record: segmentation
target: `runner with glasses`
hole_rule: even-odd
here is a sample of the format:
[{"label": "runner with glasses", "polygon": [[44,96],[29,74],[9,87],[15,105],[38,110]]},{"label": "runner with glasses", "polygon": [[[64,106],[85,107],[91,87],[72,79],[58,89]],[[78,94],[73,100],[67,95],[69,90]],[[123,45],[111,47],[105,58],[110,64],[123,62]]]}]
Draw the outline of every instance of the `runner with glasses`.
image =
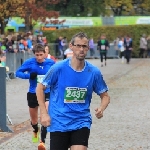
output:
[{"label": "runner with glasses", "polygon": [[[92,122],[92,118],[90,112],[90,105],[93,91],[100,97],[101,101],[99,106],[95,110],[95,114],[98,119],[103,118],[103,113],[110,101],[108,93],[107,94],[108,88],[99,69],[91,64],[85,60],[86,55],[89,49],[89,40],[86,34],[82,32],[80,32],[73,36],[69,45],[69,48],[73,51],[73,55],[71,59],[66,59],[57,63],[52,66],[48,72],[43,80],[43,82],[38,84],[36,91],[40,108],[41,122],[47,128],[50,133],[50,150],[68,150],[69,147],[72,150],[87,150],[88,145],[88,141],[90,133],[90,130]],[[48,109],[48,114],[44,102],[44,90],[47,88],[51,88],[49,108]]]}]

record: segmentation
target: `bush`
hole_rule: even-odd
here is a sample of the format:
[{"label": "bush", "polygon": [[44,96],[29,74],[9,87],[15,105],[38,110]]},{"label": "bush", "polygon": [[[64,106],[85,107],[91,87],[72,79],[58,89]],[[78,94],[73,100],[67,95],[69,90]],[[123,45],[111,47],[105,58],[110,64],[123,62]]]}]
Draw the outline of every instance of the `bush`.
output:
[{"label": "bush", "polygon": [[150,25],[127,25],[125,26],[109,26],[91,27],[80,27],[76,28],[62,29],[50,31],[44,31],[44,35],[46,36],[49,43],[54,43],[54,42],[59,36],[66,37],[67,37],[68,41],[70,41],[72,36],[77,33],[83,31],[81,32],[85,32],[88,36],[89,38],[92,37],[96,43],[102,33],[105,33],[109,42],[111,42],[115,40],[117,36],[122,36],[129,35],[133,40],[133,52],[132,56],[134,57],[138,57],[139,51],[139,41],[142,34],[145,33],[146,35],[150,34]]}]

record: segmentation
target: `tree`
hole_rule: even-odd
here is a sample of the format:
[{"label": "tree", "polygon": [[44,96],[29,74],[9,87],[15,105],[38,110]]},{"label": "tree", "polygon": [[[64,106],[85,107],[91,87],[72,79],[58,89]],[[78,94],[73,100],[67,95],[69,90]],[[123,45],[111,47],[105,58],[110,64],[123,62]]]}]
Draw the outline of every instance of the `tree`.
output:
[{"label": "tree", "polygon": [[149,15],[150,13],[150,0],[133,0],[132,5],[133,3],[134,9],[135,14],[140,15]]},{"label": "tree", "polygon": [[25,0],[5,0],[7,1],[0,0],[0,20],[1,30],[1,34],[4,34],[4,29],[6,25],[8,22],[9,18],[17,15],[18,14],[22,13],[22,11],[21,13],[22,9],[19,9],[23,7],[24,1]]},{"label": "tree", "polygon": [[50,18],[55,17],[53,18],[58,18],[59,14],[59,12],[53,11],[47,11],[46,9],[47,5],[51,5],[56,4],[60,2],[60,0],[24,0],[0,0],[0,19],[1,29],[1,33],[2,35],[4,33],[4,29],[8,21],[11,17],[15,17],[16,16],[24,18],[25,20],[26,29],[27,31],[31,29],[34,22],[40,20],[38,21],[43,21],[47,18],[46,17]]},{"label": "tree", "polygon": [[111,15],[109,14],[113,13],[114,16],[131,15],[148,15],[150,12],[150,0],[105,0],[105,5],[106,9],[105,14]]},{"label": "tree", "polygon": [[104,10],[105,9],[104,4],[104,0],[64,0],[66,1],[62,1],[54,6],[49,6],[50,11],[51,10],[60,11],[60,15],[63,16],[100,16],[100,15]]},{"label": "tree", "polygon": [[105,9],[106,7],[105,14],[111,15],[109,14],[113,13],[114,16],[121,16],[121,15],[129,13],[133,8],[132,1],[133,0],[105,0]]},{"label": "tree", "polygon": [[60,0],[41,0],[43,1],[35,0],[25,0],[25,4],[24,11],[22,15],[23,18],[25,18],[26,31],[32,30],[32,28],[35,22],[38,21],[45,23],[46,23],[46,18],[55,18],[55,19],[59,17],[59,12],[57,11],[50,11],[46,10],[47,5],[54,5],[60,2]]}]

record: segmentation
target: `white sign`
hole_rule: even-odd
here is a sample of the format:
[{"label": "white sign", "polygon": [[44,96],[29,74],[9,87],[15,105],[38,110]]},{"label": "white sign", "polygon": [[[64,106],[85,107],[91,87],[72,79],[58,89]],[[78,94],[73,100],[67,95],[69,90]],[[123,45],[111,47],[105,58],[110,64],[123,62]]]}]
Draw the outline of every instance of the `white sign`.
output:
[{"label": "white sign", "polygon": [[136,24],[150,24],[150,17],[144,17],[142,18],[138,18]]},{"label": "white sign", "polygon": [[[62,25],[75,26],[92,26],[93,24],[93,23],[92,19],[64,19],[66,21],[62,23],[64,24]],[[53,19],[48,19],[47,17],[46,21],[49,22],[51,21],[49,20],[55,20]],[[57,20],[62,21],[63,19],[59,19]]]},{"label": "white sign", "polygon": [[84,26],[93,25],[93,21],[90,19],[66,19],[66,21],[62,24],[64,25],[68,25],[72,26],[70,25],[74,26],[72,25],[76,26],[77,25],[78,26],[79,25],[83,26],[82,25]]}]

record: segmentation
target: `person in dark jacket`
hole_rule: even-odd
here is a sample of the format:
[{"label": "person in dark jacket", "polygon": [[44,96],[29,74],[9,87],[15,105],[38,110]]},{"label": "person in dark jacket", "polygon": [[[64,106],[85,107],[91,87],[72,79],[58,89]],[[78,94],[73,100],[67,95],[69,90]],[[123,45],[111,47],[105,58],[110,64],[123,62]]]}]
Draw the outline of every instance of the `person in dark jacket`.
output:
[{"label": "person in dark jacket", "polygon": [[129,64],[131,56],[131,53],[133,49],[132,40],[128,35],[127,35],[124,41],[125,52],[125,56],[127,64]]},{"label": "person in dark jacket", "polygon": [[98,42],[98,49],[100,52],[101,63],[101,67],[103,67],[103,56],[105,60],[105,65],[106,67],[107,55],[107,51],[109,48],[109,43],[107,39],[106,41],[106,37],[105,34],[102,34],[100,40]]}]

